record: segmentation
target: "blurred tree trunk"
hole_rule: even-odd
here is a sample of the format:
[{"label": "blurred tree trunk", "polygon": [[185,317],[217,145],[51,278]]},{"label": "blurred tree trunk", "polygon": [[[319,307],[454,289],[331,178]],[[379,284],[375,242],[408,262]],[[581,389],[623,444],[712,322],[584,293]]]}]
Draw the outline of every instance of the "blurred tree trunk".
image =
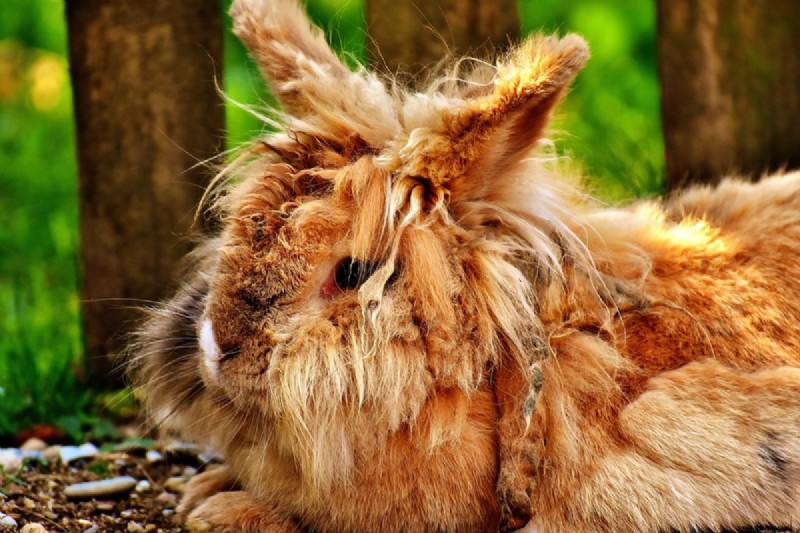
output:
[{"label": "blurred tree trunk", "polygon": [[800,166],[800,39],[800,2],[792,0],[658,0],[659,52],[662,95],[662,114],[666,153],[667,187],[673,189],[691,182],[714,182],[726,174],[737,172],[757,177],[765,171]]},{"label": "blurred tree trunk", "polygon": [[76,121],[79,175],[82,272],[81,297],[86,346],[86,360],[92,383],[103,388],[120,384],[120,373],[112,373],[115,356],[125,344],[124,334],[139,316],[135,306],[164,297],[175,277],[177,262],[191,246],[186,236],[193,222],[194,210],[209,176],[209,169],[196,163],[217,154],[223,142],[224,115],[213,78],[221,79],[222,36],[220,3],[202,0],[114,2],[103,0],[66,0],[70,61]]},{"label": "blurred tree trunk", "polygon": [[519,37],[520,29],[519,17],[515,0],[366,0],[366,15],[368,32],[370,39],[370,53],[374,65],[394,73],[417,75],[425,68],[436,64],[450,53],[457,55],[469,54],[479,57],[486,57],[494,51],[504,49]]}]

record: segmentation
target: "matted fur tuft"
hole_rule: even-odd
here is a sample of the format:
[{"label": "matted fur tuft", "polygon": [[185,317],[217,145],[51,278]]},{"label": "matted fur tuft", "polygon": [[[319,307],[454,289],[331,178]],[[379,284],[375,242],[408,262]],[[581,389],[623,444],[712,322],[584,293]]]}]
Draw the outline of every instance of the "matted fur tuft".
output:
[{"label": "matted fur tuft", "polygon": [[184,286],[173,299],[151,312],[133,348],[129,367],[153,424],[218,448],[228,465],[193,480],[180,508],[193,531],[496,531],[523,527],[542,532],[626,532],[733,528],[800,521],[800,370],[800,176],[792,174],[752,184],[727,179],[719,187],[688,190],[668,200],[610,209],[586,195],[578,178],[562,168],[543,137],[551,112],[589,56],[587,44],[576,35],[530,37],[494,65],[463,61],[420,93],[400,88],[363,69],[350,71],[334,54],[294,1],[286,0],[236,0],[232,9],[235,33],[246,43],[284,109],[275,115],[282,130],[246,147],[209,190],[223,228],[191,256]]}]

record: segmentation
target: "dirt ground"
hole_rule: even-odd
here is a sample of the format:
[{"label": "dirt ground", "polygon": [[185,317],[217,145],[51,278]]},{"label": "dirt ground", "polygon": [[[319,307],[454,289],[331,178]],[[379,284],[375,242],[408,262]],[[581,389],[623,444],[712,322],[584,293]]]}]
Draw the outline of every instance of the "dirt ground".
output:
[{"label": "dirt ground", "polygon": [[[154,462],[146,460],[143,453],[112,452],[99,454],[93,458],[66,465],[59,461],[27,461],[20,470],[13,473],[4,472],[0,485],[0,511],[17,521],[17,528],[0,529],[0,531],[20,531],[29,523],[41,524],[46,532],[79,532],[84,533],[117,532],[138,533],[147,532],[178,533],[186,530],[175,523],[175,510],[185,480],[203,466],[184,458],[177,460],[168,456],[165,460]],[[136,488],[123,494],[82,499],[70,499],[65,494],[65,487],[75,483],[111,478],[118,476],[131,476],[138,481]],[[29,526],[28,530],[41,533],[42,529]]]}]

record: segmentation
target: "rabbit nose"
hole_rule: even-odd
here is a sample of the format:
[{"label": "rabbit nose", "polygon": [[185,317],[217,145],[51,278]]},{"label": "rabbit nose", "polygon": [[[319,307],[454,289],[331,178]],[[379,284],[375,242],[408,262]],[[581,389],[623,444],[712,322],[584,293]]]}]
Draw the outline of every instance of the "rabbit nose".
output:
[{"label": "rabbit nose", "polygon": [[211,370],[218,371],[217,367],[219,362],[231,359],[240,353],[241,349],[239,345],[233,342],[227,343],[218,341],[218,337],[214,330],[211,318],[205,318],[201,324],[198,337],[200,347],[206,366]]},{"label": "rabbit nose", "polygon": [[210,377],[217,381],[219,375],[219,362],[222,357],[222,353],[218,345],[215,340],[211,319],[205,318],[201,324],[199,334],[199,346],[203,357],[203,361]]}]

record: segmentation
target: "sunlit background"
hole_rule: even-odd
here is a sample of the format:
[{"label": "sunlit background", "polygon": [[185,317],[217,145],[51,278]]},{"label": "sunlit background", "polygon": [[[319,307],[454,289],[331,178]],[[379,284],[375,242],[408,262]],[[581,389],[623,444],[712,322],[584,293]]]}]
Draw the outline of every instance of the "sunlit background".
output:
[{"label": "sunlit background", "polygon": [[[93,396],[82,387],[78,369],[82,354],[78,293],[79,277],[76,157],[63,0],[4,0],[0,5],[0,250],[0,437],[36,422],[52,422],[67,426],[87,415]],[[560,152],[582,165],[592,187],[610,202],[661,193],[663,177],[663,151],[659,117],[655,24],[655,0],[519,0],[523,31],[578,32],[588,39],[594,56],[577,81],[554,126]],[[364,58],[363,0],[309,0],[311,16],[332,35],[331,43],[356,58]],[[262,105],[269,100],[255,69],[228,30],[225,39],[224,89],[234,100]],[[243,142],[262,131],[258,120],[229,103],[226,113],[229,147]],[[221,10],[230,2],[222,0]]]}]

